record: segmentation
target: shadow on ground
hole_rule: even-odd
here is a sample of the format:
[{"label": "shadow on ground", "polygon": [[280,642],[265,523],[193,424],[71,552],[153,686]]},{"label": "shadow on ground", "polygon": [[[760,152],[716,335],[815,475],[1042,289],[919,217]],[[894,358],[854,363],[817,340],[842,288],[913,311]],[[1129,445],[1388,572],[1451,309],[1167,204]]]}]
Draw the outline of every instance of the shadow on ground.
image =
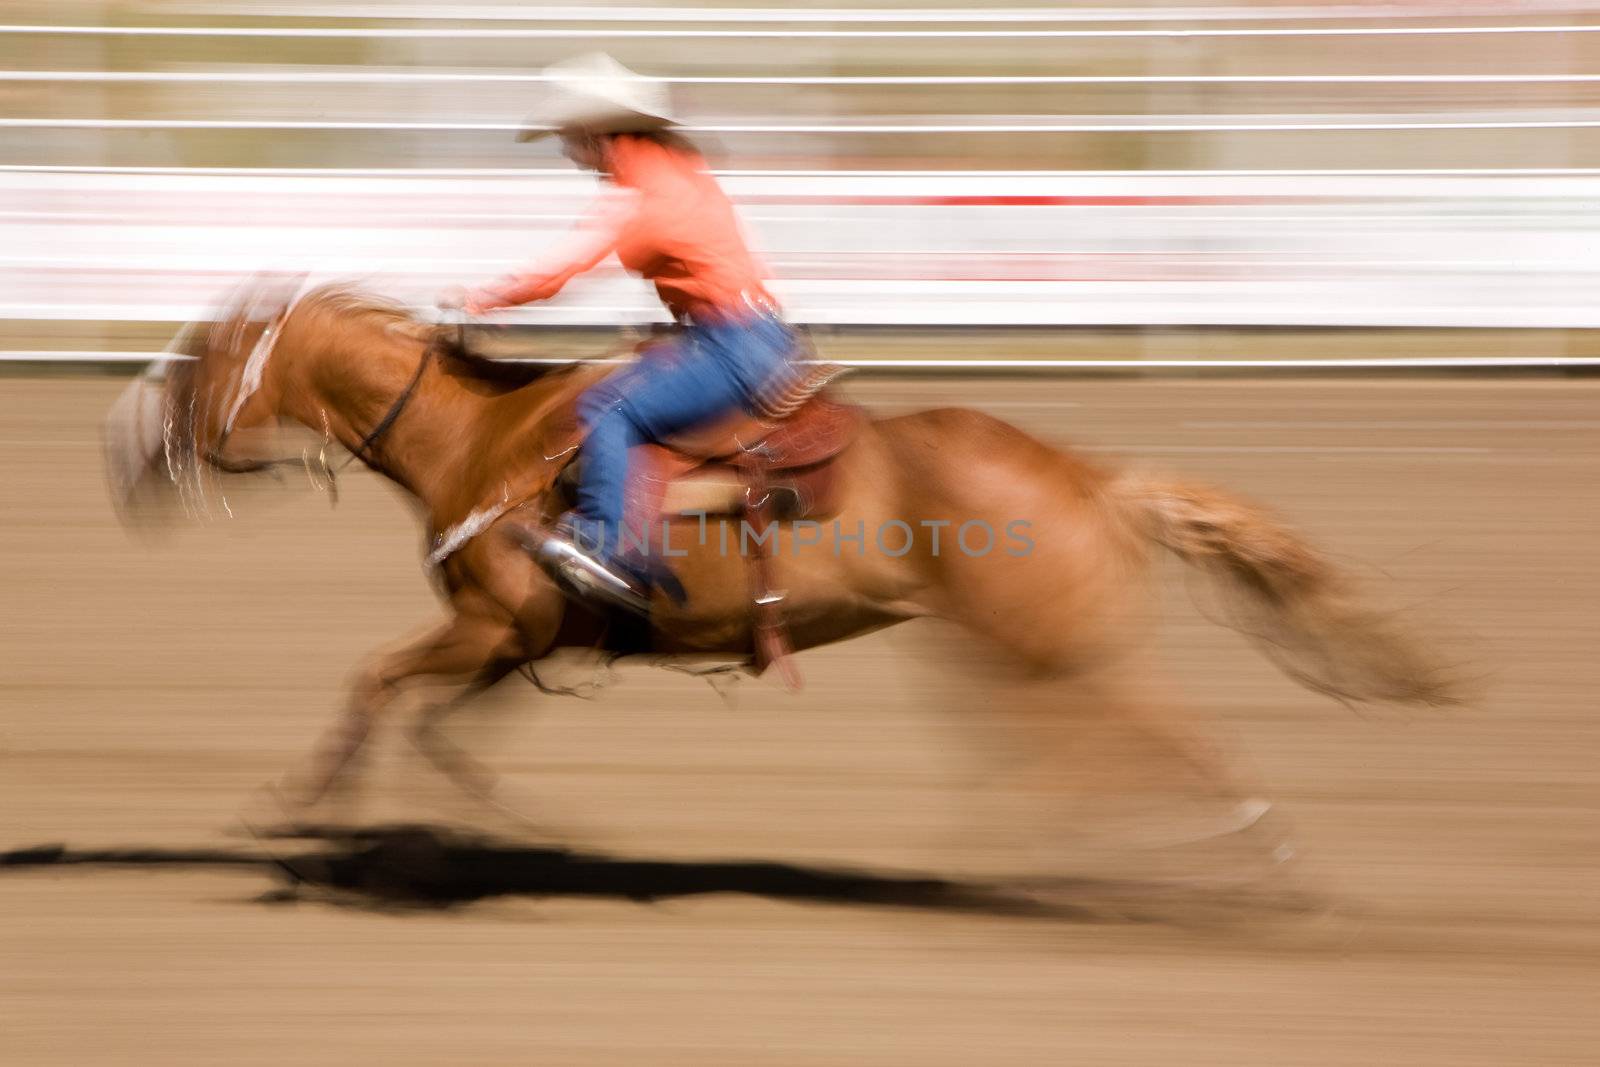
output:
[{"label": "shadow on ground", "polygon": [[1088,911],[995,887],[929,877],[901,876],[762,861],[682,861],[628,858],[496,840],[433,826],[399,825],[364,828],[303,827],[261,838],[262,848],[134,848],[78,849],[59,844],[0,852],[0,868],[258,869],[278,884],[259,901],[291,901],[309,893],[349,903],[404,908],[448,908],[496,897],[605,898],[642,902],[720,893],[738,893],[781,900],[906,909],[1058,918],[1086,918]]}]

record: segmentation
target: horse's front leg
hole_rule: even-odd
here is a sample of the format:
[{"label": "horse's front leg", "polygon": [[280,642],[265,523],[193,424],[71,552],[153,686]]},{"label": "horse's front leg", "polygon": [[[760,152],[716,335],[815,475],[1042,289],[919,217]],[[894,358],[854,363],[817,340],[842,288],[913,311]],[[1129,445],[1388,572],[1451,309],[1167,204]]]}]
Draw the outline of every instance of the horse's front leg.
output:
[{"label": "horse's front leg", "polygon": [[437,630],[377,660],[364,669],[352,687],[346,711],[319,743],[308,779],[298,788],[291,790],[291,802],[307,808],[322,800],[349,770],[378,721],[412,682],[431,677],[456,687],[452,702],[459,702],[491,686],[532,655],[521,632],[508,620],[461,612]]}]

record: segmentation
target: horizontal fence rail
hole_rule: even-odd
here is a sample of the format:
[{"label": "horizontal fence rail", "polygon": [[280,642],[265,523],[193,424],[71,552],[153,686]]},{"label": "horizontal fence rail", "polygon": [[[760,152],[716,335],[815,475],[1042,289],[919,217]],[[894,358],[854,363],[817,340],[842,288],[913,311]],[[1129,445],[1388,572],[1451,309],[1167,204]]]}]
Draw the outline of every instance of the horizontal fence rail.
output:
[{"label": "horizontal fence rail", "polygon": [[[1322,85],[1590,84],[1600,82],[1600,74],[1469,74],[1168,75],[893,75],[871,76],[652,76],[638,80],[689,85],[933,86],[992,85]],[[545,83],[556,79],[547,73],[484,73],[416,71],[194,71],[0,70],[0,82],[271,84],[458,84]]]},{"label": "horizontal fence rail", "polygon": [[1240,21],[1269,22],[1304,20],[1320,21],[1463,17],[1517,17],[1586,14],[1600,9],[1594,0],[1502,0],[1494,12],[1485,12],[1482,4],[1459,3],[1369,4],[1316,4],[1300,6],[1080,7],[985,8],[978,14],[952,8],[816,8],[772,7],[764,8],[648,6],[467,5],[451,4],[429,7],[413,4],[341,3],[337,5],[284,3],[278,0],[263,4],[201,2],[163,5],[164,11],[174,13],[187,9],[199,14],[297,18],[379,19],[396,21],[599,22],[831,22],[942,23],[991,22],[1083,22]]},{"label": "horizontal fence rail", "polygon": [[[1564,129],[1600,129],[1600,118],[1413,120],[1378,120],[1303,122],[1261,121],[1216,121],[1240,116],[1189,115],[1168,117],[1185,121],[1147,122],[1059,122],[1055,121],[970,123],[927,122],[923,123],[725,123],[685,124],[680,128],[691,133],[730,134],[924,135],[967,134],[1164,133],[1457,130]],[[307,120],[29,118],[2,117],[0,128],[123,130],[273,130],[438,133],[513,133],[524,130],[555,131],[553,126],[517,123],[477,123],[430,121],[333,121]]]},{"label": "horizontal fence rail", "polygon": [[924,30],[714,29],[594,28],[330,27],[116,26],[21,24],[0,25],[0,34],[79,36],[163,37],[475,40],[533,39],[710,39],[795,38],[829,40],[1068,39],[1298,38],[1586,34],[1600,32],[1600,25],[1579,24],[1551,25],[1473,26],[1413,26],[1125,29],[953,29]]},{"label": "horizontal fence rail", "polygon": [[[895,181],[929,178],[1010,178],[1029,179],[1182,178],[1205,179],[1284,177],[1324,178],[1333,180],[1404,177],[1465,177],[1600,176],[1600,167],[1522,167],[1424,168],[1297,168],[1143,170],[1121,171],[1087,170],[880,169],[872,170],[794,168],[772,169],[715,168],[710,172],[720,177],[836,178],[876,178]],[[0,164],[0,173],[35,174],[296,178],[308,181],[329,177],[364,177],[393,179],[574,177],[571,168],[511,167],[402,167],[370,168],[328,167],[224,167],[136,165]]]},{"label": "horizontal fence rail", "polygon": [[[733,173],[724,179],[774,273],[778,294],[795,320],[819,324],[920,326],[1087,325],[1600,326],[1600,242],[1600,177],[1579,172],[1515,175],[1197,174]],[[478,177],[371,177],[0,171],[0,320],[177,322],[205,315],[218,294],[256,270],[309,271],[321,278],[351,278],[420,305],[446,284],[485,281],[531,263],[568,228],[597,190],[593,181],[567,170]],[[658,321],[662,315],[647,286],[613,267],[574,282],[562,299],[505,313],[509,322],[595,326]]]}]

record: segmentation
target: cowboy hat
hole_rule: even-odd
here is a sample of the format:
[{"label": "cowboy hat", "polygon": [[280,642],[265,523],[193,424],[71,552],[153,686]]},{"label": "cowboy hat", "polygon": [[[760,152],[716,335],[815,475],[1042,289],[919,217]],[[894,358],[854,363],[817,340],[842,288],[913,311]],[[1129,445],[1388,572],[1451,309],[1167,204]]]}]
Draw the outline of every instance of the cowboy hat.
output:
[{"label": "cowboy hat", "polygon": [[519,142],[528,142],[553,133],[576,129],[605,134],[648,131],[674,125],[665,83],[633,73],[608,55],[593,53],[554,64],[543,71],[548,80],[548,94],[539,111],[526,120],[527,126],[516,135]]}]

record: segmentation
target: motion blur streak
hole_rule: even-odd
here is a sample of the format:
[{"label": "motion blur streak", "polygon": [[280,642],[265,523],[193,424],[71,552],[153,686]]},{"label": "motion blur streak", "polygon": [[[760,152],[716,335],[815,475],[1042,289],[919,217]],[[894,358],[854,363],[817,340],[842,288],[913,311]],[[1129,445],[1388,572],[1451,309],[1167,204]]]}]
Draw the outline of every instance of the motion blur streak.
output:
[{"label": "motion blur streak", "polygon": [[[416,303],[462,272],[509,270],[555,238],[592,194],[592,181],[562,168],[551,147],[520,148],[503,135],[520,121],[541,65],[575,48],[570,38],[515,37],[521,33],[638,33],[600,43],[649,75],[672,78],[691,128],[712,130],[720,166],[773,173],[730,180],[795,319],[823,324],[1593,327],[1596,258],[1586,233],[1595,200],[1600,92],[1587,61],[1596,44],[1578,3],[1473,5],[1202,5],[1167,9],[1010,9],[981,17],[943,9],[553,8],[402,4],[336,8],[152,3],[114,6],[126,18],[42,16],[0,39],[0,85],[13,133],[0,148],[0,166],[67,169],[3,171],[3,322],[190,320],[241,276],[260,268],[368,276]],[[618,276],[511,317],[527,323],[602,326],[657,317],[646,291]],[[505,174],[426,179],[437,168],[510,168]],[[1214,33],[1178,44],[1157,33]],[[297,32],[357,35],[299,42]],[[678,33],[730,33],[734,38],[680,39]],[[272,34],[239,46],[228,33]],[[890,33],[883,39],[796,35]],[[925,32],[1009,37],[923,38]],[[333,173],[378,166],[372,177]]]},{"label": "motion blur streak", "polygon": [[[1600,422],[1592,368],[1600,362],[1600,3],[1593,0],[1234,0],[1076,5],[521,4],[443,0],[8,0],[0,36],[0,850],[0,1064],[837,1064],[1550,1065],[1600,1061],[1595,884],[1600,872],[1600,614]],[[1082,761],[1070,782],[1038,780],[1003,674],[981,684],[953,675],[958,642],[925,621],[803,655],[805,693],[625,665],[540,664],[541,686],[598,692],[591,701],[551,698],[514,677],[450,724],[449,737],[501,781],[492,803],[473,798],[422,763],[396,714],[350,807],[288,841],[267,833],[283,811],[259,786],[300,764],[374,646],[440,619],[411,508],[357,463],[328,495],[320,440],[281,437],[284,477],[217,478],[216,522],[161,531],[120,525],[106,499],[107,474],[132,488],[169,439],[160,418],[139,420],[135,465],[106,470],[101,419],[145,360],[257,271],[359,281],[426,314],[441,284],[518,270],[560,237],[597,191],[550,143],[513,143],[547,64],[595,48],[671,85],[677,108],[741,211],[790,319],[810,326],[819,356],[867,369],[846,390],[881,415],[974,406],[1098,462],[1222,486],[1259,501],[1437,636],[1476,693],[1465,708],[1356,715],[1291,683],[1210,617],[1222,606],[1168,565],[1149,598],[1167,623],[1140,658],[1264,799],[1237,813],[1283,842],[1265,879],[1221,843],[1193,849],[1201,806],[1173,800],[1111,714],[1062,721]],[[477,332],[492,355],[553,362],[612,356],[662,316],[645,286],[613,269]]]}]

